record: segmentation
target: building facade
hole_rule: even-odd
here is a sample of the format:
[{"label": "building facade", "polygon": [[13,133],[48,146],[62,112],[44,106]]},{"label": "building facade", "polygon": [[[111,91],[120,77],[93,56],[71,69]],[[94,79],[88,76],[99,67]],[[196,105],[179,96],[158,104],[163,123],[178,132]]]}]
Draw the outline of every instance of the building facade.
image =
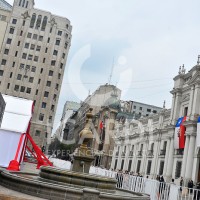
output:
[{"label": "building facade", "polygon": [[[152,114],[147,117],[124,124],[116,123],[115,136],[114,135],[115,145],[111,167],[115,169],[129,170],[135,173],[140,173],[145,176],[148,175],[154,179],[157,175],[163,175],[167,181],[171,181],[171,177],[177,179],[183,176],[185,185],[188,180],[200,181],[200,154],[199,149],[196,145],[197,125],[197,120],[200,113],[200,57],[197,63],[187,74],[184,66],[179,69],[179,74],[174,79],[174,87],[171,92],[172,96],[172,106],[170,110],[163,109],[159,114]],[[182,149],[174,149],[175,126],[178,119],[186,115],[186,121],[182,124],[185,128],[185,147]]]},{"label": "building facade", "polygon": [[[70,45],[72,28],[68,19],[51,14],[50,12],[41,10],[34,8],[34,0],[14,0],[14,4],[6,20],[7,23],[0,51],[0,92],[13,96],[29,99],[34,101],[34,112],[31,123],[31,133],[36,143],[40,146],[46,146],[50,141],[53,124],[59,96],[67,57]],[[1,10],[0,16],[5,14]]]}]

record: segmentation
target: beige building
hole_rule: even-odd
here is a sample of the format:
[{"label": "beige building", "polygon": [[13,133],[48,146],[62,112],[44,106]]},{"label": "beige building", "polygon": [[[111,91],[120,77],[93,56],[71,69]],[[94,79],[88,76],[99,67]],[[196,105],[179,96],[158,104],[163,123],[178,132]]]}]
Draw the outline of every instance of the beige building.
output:
[{"label": "beige building", "polygon": [[[40,10],[34,8],[34,0],[14,0],[14,5],[4,21],[0,23],[4,23],[5,35],[0,50],[0,92],[10,95],[27,99],[30,99],[34,101],[34,112],[32,120],[31,134],[38,145],[45,147],[50,139],[61,86],[65,67],[65,66],[70,45],[72,28],[69,19],[54,15],[47,11]],[[0,9],[0,16],[5,14],[5,10]]]}]

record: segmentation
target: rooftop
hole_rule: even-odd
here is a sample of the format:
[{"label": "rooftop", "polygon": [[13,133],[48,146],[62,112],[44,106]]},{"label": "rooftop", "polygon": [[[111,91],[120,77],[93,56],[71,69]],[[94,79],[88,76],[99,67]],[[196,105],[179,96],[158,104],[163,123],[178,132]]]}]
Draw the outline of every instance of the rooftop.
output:
[{"label": "rooftop", "polygon": [[1,8],[5,10],[11,11],[12,9],[12,7],[8,2],[4,0],[0,0],[0,8]]}]

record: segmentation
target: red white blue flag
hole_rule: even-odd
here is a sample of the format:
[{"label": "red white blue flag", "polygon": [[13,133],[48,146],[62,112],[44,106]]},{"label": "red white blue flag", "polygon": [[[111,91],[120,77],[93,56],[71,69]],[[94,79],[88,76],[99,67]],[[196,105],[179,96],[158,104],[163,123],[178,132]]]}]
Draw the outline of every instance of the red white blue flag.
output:
[{"label": "red white blue flag", "polygon": [[175,129],[174,140],[174,148],[177,149],[183,149],[185,145],[185,126],[182,125],[185,120],[186,122],[186,117],[182,117],[178,119]]}]

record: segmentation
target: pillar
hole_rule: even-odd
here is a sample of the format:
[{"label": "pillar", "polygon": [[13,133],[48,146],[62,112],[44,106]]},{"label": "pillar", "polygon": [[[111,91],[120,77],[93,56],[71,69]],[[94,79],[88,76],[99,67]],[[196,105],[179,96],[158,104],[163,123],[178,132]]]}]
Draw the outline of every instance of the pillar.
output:
[{"label": "pillar", "polygon": [[166,173],[168,164],[168,160],[170,147],[170,139],[168,139],[167,142],[166,152],[165,157],[164,166],[163,175],[166,176]]},{"label": "pillar", "polygon": [[198,84],[195,85],[194,97],[192,110],[192,114],[194,115],[198,113],[199,113],[199,109],[200,95],[200,85]]},{"label": "pillar", "polygon": [[189,139],[190,139],[188,135],[186,135],[186,139],[185,144],[184,152],[182,164],[181,175],[181,177],[185,178],[185,173],[187,161],[188,153],[189,143]]},{"label": "pillar", "polygon": [[191,87],[190,98],[188,109],[188,115],[189,117],[192,113],[193,105],[194,98],[194,94],[195,86],[194,85]]},{"label": "pillar", "polygon": [[173,166],[174,156],[174,140],[172,137],[170,140],[170,148],[169,150],[168,161],[166,175],[168,181],[171,181],[172,175]]},{"label": "pillar", "polygon": [[189,144],[188,153],[186,167],[185,177],[187,180],[192,178],[192,174],[193,166],[194,157],[195,141],[195,137],[194,135],[190,135]]}]

